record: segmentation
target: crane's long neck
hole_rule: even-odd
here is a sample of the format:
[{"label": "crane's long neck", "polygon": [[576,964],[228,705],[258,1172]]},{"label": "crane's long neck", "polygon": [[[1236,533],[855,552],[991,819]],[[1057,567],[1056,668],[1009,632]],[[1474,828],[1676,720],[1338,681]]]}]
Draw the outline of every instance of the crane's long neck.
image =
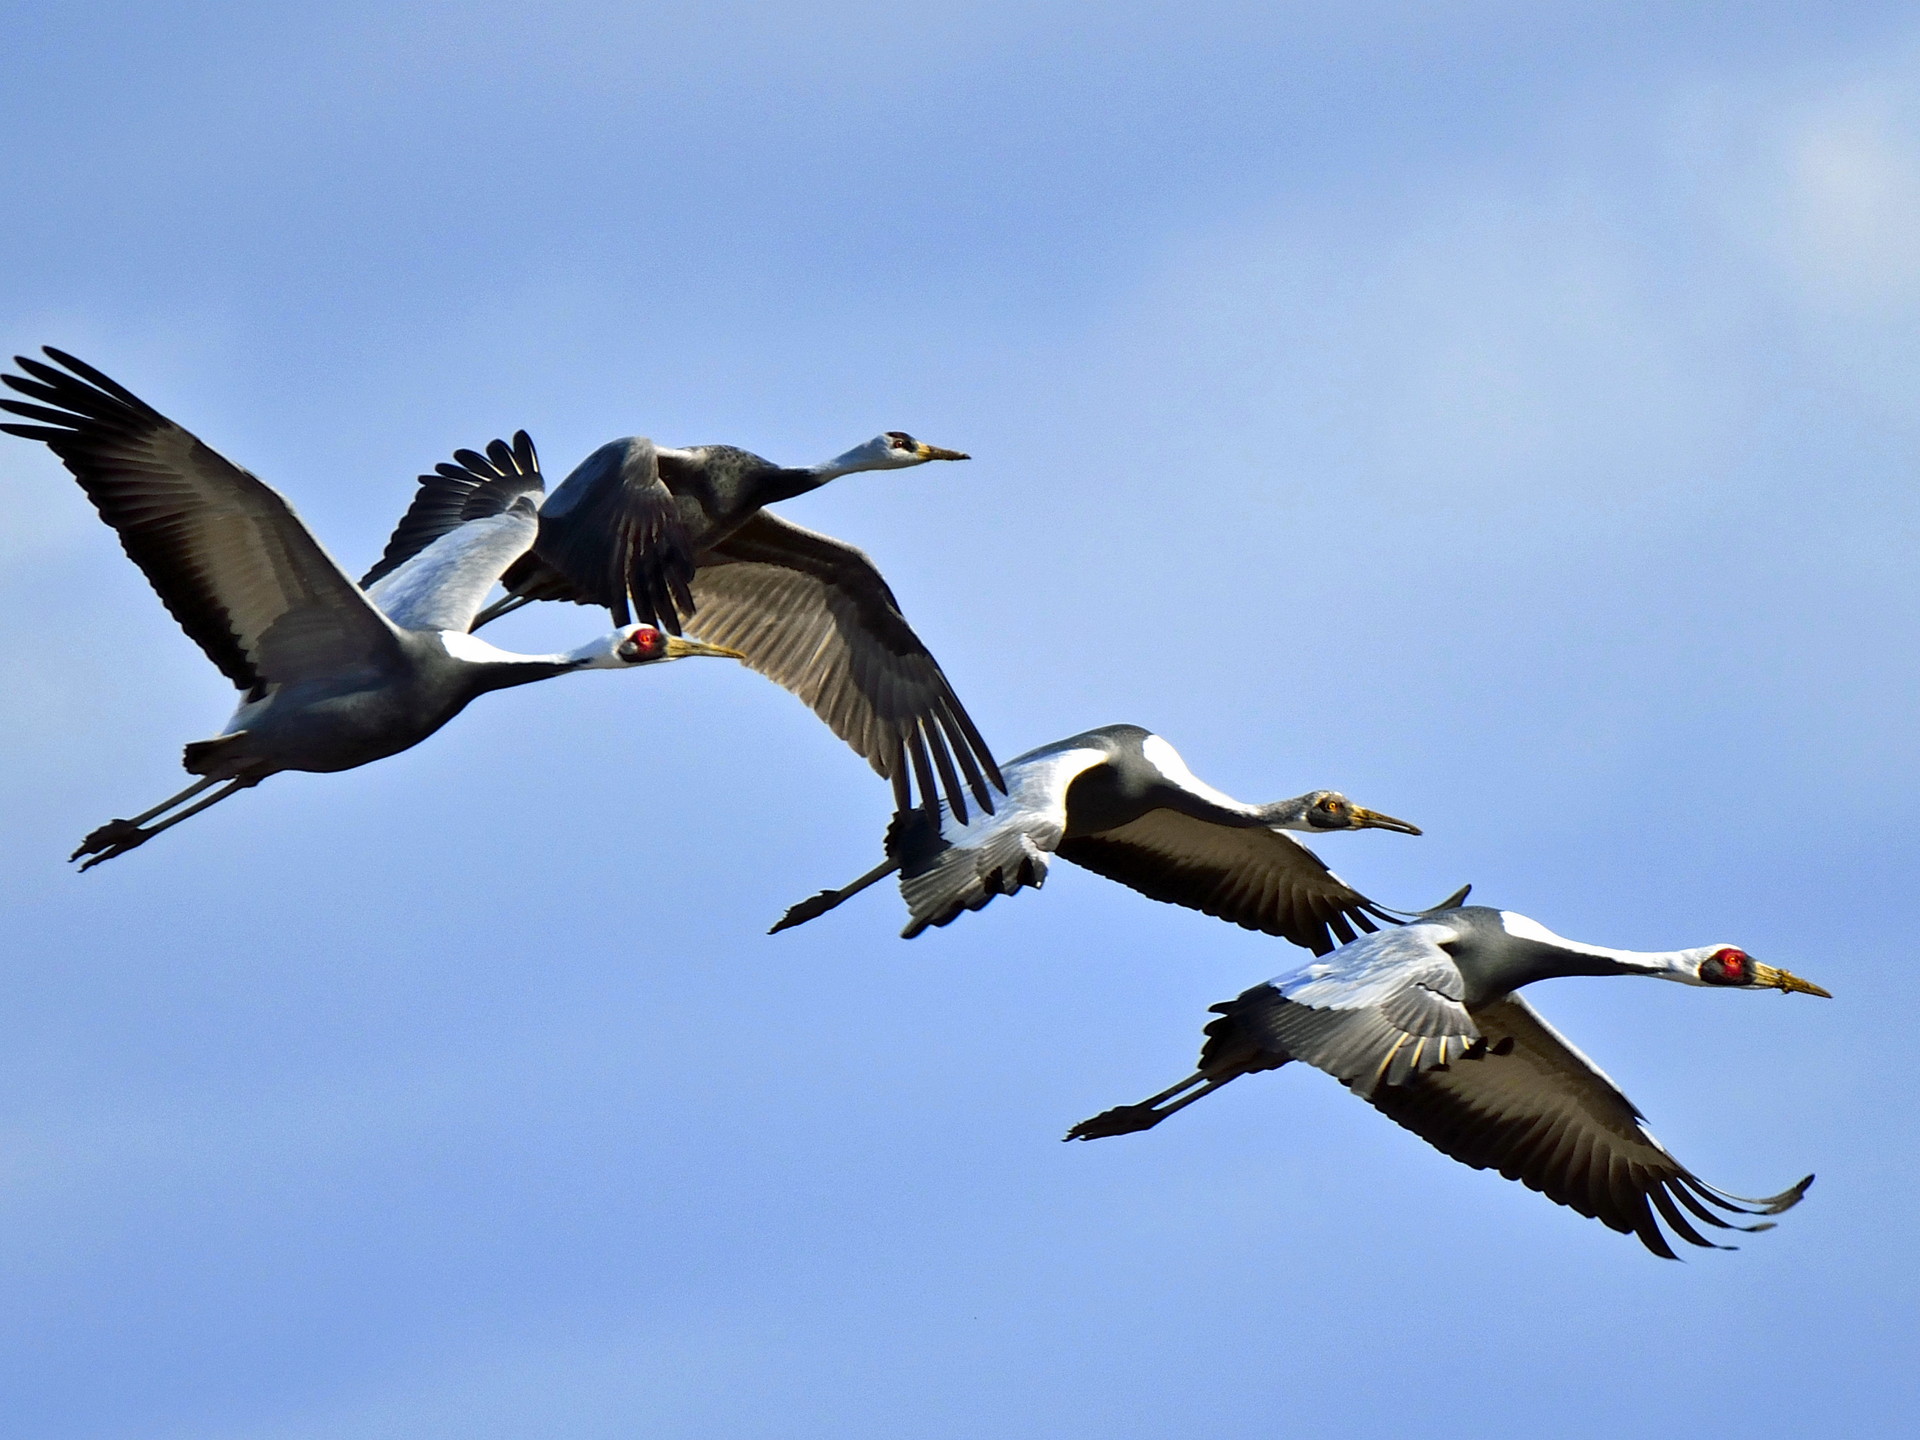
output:
[{"label": "crane's long neck", "polygon": [[762,495],[761,504],[776,503],[819,488],[844,475],[870,470],[900,468],[904,461],[887,446],[883,437],[865,443],[824,462],[800,469],[773,468],[755,477],[755,489]]},{"label": "crane's long neck", "polygon": [[752,502],[757,507],[778,503],[820,488],[847,471],[830,471],[825,466],[802,468],[774,467],[756,474],[752,480]]},{"label": "crane's long neck", "polygon": [[1268,827],[1312,832],[1316,829],[1308,820],[1313,793],[1254,807],[1262,820]]},{"label": "crane's long neck", "polygon": [[574,651],[555,654],[524,654],[503,650],[467,632],[443,631],[438,633],[448,655],[459,664],[476,694],[532,683],[589,668],[620,668],[614,653],[620,634],[602,637]]},{"label": "crane's long neck", "polygon": [[[1139,752],[1147,767],[1141,778],[1145,779],[1156,803],[1209,823],[1235,827],[1261,823],[1261,809],[1241,802],[1201,780],[1194,774],[1171,744],[1158,735],[1146,734],[1139,741]],[[1131,772],[1134,767],[1122,765],[1121,770]]]},{"label": "crane's long neck", "polygon": [[1484,955],[1476,966],[1477,988],[1491,994],[1509,991],[1542,979],[1581,976],[1640,975],[1697,983],[1698,950],[1644,952],[1589,945],[1562,937],[1529,918],[1511,911],[1492,912],[1498,935],[1488,935],[1486,945],[1473,947]]}]

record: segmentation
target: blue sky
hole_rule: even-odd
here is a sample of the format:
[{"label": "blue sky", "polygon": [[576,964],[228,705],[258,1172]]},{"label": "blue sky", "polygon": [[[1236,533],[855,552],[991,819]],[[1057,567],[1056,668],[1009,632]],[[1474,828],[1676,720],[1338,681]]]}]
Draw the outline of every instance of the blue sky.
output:
[{"label": "blue sky", "polygon": [[[77,351],[282,489],[350,566],[376,555],[418,472],[456,448],[525,425],[556,473],[613,435],[734,443],[801,464],[893,427],[975,454],[969,465],[851,478],[785,511],[870,549],[1000,754],[1118,719],[1165,733],[1205,779],[1256,800],[1327,784],[1428,829],[1324,842],[1341,872],[1390,904],[1430,903],[1459,883],[1582,940],[1655,949],[1728,940],[1829,986],[1832,1004],[1596,980],[1543,985],[1534,1000],[1622,1083],[1686,1164],[1746,1194],[1820,1172],[1807,1204],[1740,1252],[1673,1264],[1514,1185],[1453,1165],[1311,1072],[1253,1077],[1145,1137],[1064,1147],[1069,1123],[1185,1074],[1209,1004],[1294,964],[1297,952],[1075,873],[907,945],[883,890],[791,935],[760,933],[788,902],[868,867],[887,790],[789,697],[731,665],[587,677],[495,696],[418,750],[346,776],[286,776],[82,880],[62,860],[83,832],[175,789],[180,744],[216,732],[232,700],[47,454],[21,442],[0,451],[0,864],[9,915],[0,976],[0,1409],[20,1435],[156,1440],[1347,1434],[1464,1424],[1487,1436],[1911,1434],[1916,1245],[1897,1206],[1918,1182],[1910,1037],[1920,589],[1920,22],[1898,5],[1025,4],[0,6],[0,345]],[[528,648],[578,642],[589,617],[549,607],[500,628]]]}]

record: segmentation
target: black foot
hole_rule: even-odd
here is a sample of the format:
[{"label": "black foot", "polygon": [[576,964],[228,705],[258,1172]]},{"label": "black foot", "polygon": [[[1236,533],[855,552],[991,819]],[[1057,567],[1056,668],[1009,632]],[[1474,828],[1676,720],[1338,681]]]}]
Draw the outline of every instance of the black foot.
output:
[{"label": "black foot", "polygon": [[1157,1124],[1165,1115],[1148,1104],[1134,1104],[1116,1107],[1077,1124],[1063,1138],[1067,1140],[1089,1140],[1145,1130]]},{"label": "black foot", "polygon": [[70,857],[70,861],[79,860],[84,856],[92,856],[81,867],[81,874],[96,865],[138,847],[154,834],[126,819],[114,819],[99,827],[88,835]]},{"label": "black foot", "polygon": [[779,921],[769,929],[768,934],[775,934],[819,917],[837,906],[844,899],[840,890],[826,890],[790,907]]}]

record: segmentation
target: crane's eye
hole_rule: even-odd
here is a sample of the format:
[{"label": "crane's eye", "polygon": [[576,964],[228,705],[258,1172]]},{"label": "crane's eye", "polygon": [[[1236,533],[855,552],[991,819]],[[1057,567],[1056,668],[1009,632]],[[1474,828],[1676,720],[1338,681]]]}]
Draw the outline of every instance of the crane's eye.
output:
[{"label": "crane's eye", "polygon": [[1715,984],[1739,985],[1751,982],[1751,957],[1737,948],[1728,947],[1720,950],[1702,962],[1700,969],[1700,979]]},{"label": "crane's eye", "polygon": [[1326,798],[1319,802],[1321,810],[1331,814],[1338,813],[1341,807],[1340,802],[1333,798]]},{"label": "crane's eye", "polygon": [[903,432],[887,432],[886,438],[893,449],[900,450],[913,450],[916,443],[911,436]]},{"label": "crane's eye", "polygon": [[651,658],[659,654],[663,647],[663,638],[660,631],[650,626],[641,626],[632,632],[620,649],[623,658],[634,661]]}]

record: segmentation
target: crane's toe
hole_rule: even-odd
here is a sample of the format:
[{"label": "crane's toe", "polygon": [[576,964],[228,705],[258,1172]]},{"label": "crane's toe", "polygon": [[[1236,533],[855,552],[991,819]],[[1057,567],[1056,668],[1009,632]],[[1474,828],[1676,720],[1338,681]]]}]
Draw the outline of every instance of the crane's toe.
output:
[{"label": "crane's toe", "polygon": [[1144,1130],[1156,1125],[1163,1115],[1150,1104],[1138,1103],[1112,1108],[1096,1116],[1078,1123],[1063,1138],[1067,1140],[1089,1140]]},{"label": "crane's toe", "polygon": [[69,857],[72,862],[91,856],[81,867],[82,873],[96,865],[138,847],[148,839],[152,833],[131,821],[123,819],[114,819],[92,831]]}]

